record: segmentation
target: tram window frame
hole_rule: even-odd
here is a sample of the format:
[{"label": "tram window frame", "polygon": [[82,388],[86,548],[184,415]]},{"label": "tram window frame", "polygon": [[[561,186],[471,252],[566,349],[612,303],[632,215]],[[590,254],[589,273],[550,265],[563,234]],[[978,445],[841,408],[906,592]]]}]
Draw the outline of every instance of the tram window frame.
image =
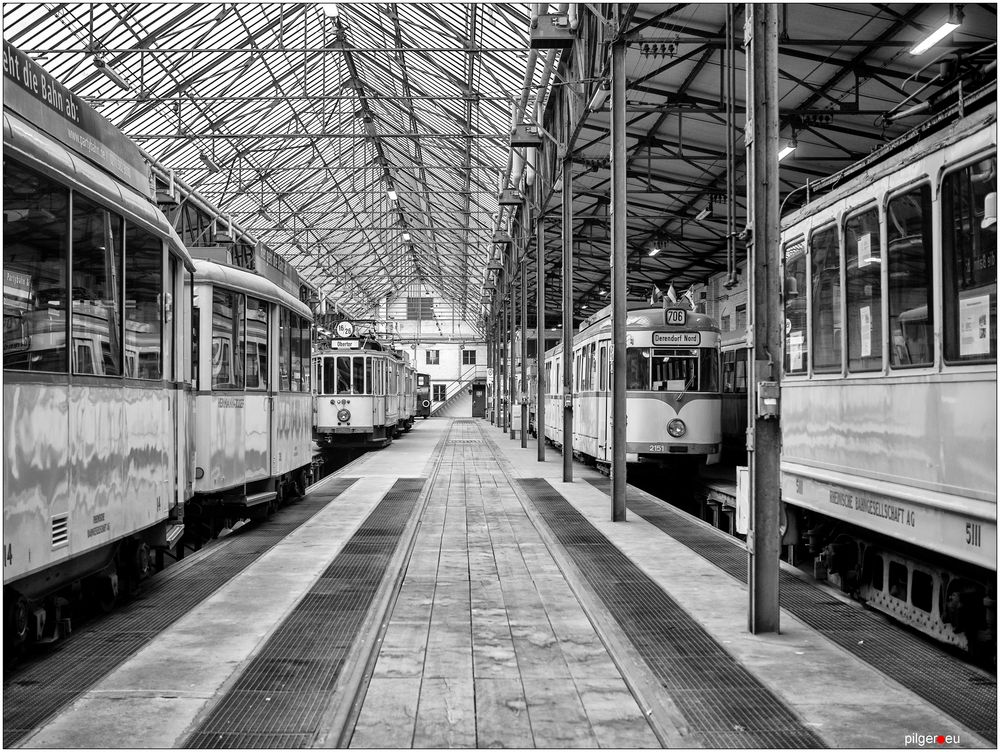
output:
[{"label": "tram window frame", "polygon": [[[163,294],[165,287],[163,277],[164,244],[161,238],[128,222],[125,229],[125,325],[125,347],[127,352],[130,347],[137,353],[136,370],[131,373],[125,372],[128,377],[147,380],[158,380],[164,377],[163,351],[164,323]],[[137,332],[130,335],[129,323],[135,324],[136,329],[152,335],[151,341],[155,346],[151,353],[144,353],[138,346]]]},{"label": "tram window frame", "polygon": [[[932,193],[930,183],[925,179],[886,196],[885,204],[885,259],[887,287],[884,293],[888,300],[888,318],[889,366],[893,369],[918,368],[932,366],[935,360],[934,347],[934,319],[933,248]],[[916,194],[922,194],[919,199],[919,207],[908,216],[922,220],[920,227],[922,253],[913,255],[917,261],[922,261],[923,274],[922,285],[901,288],[897,282],[911,277],[914,267],[912,263],[898,275],[893,271],[897,261],[894,256],[895,231],[900,230],[900,224],[894,220],[893,205],[911,199]],[[915,311],[918,316],[922,308],[924,319],[915,319],[923,337],[907,337],[905,315]],[[914,360],[918,344],[926,354],[922,359]],[[898,236],[899,242],[914,237],[916,232]],[[916,327],[910,326],[909,332],[917,332]],[[901,299],[905,294],[906,302],[901,304]],[[914,299],[914,294],[920,296],[919,301]]]},{"label": "tram window frame", "polygon": [[311,374],[310,365],[312,349],[312,325],[309,319],[304,316],[300,316],[300,328],[301,386],[301,391],[305,393],[311,393]]},{"label": "tram window frame", "polygon": [[[944,361],[950,365],[997,362],[997,295],[996,262],[997,239],[996,222],[984,229],[981,225],[986,195],[996,192],[996,151],[977,157],[942,174],[939,193],[943,283],[942,335]],[[956,203],[954,187],[961,182],[963,210],[956,218],[953,209]],[[990,163],[989,169],[978,173],[987,182],[992,176],[992,185],[974,179],[971,172],[985,161]],[[992,258],[992,281],[990,277],[990,267],[980,263],[984,257],[987,264]],[[977,184],[984,184],[987,190],[975,191]],[[963,277],[968,280],[963,287]]]},{"label": "tram window frame", "polygon": [[[73,374],[121,377],[124,371],[123,315],[123,253],[124,217],[78,192],[72,192],[71,267],[70,282],[71,302],[72,370]],[[91,347],[86,368],[77,356],[81,348]],[[162,279],[162,254],[157,259],[158,278]]]},{"label": "tram window frame", "polygon": [[[843,266],[840,228],[834,223],[829,223],[811,231],[808,240],[808,250],[810,277],[809,299],[810,313],[810,332],[812,344],[812,373],[837,373],[843,370],[843,328],[842,313],[843,291],[841,277]],[[832,235],[832,241],[820,247],[820,240]],[[823,300],[828,291],[830,299],[828,303]],[[830,266],[830,260],[835,260],[836,266]]]},{"label": "tram window frame", "polygon": [[650,391],[651,385],[650,347],[626,347],[626,391]]},{"label": "tram window frame", "polygon": [[608,390],[609,370],[608,348],[607,343],[601,343],[600,350],[600,361],[599,365],[600,381],[600,391],[604,392]]},{"label": "tram window frame", "polygon": [[[71,339],[69,335],[68,296],[70,232],[70,191],[66,186],[5,156],[3,173],[4,233],[4,369],[65,374],[69,371]],[[56,346],[32,355],[33,335],[40,340],[47,336]],[[14,296],[15,290],[24,294]]]},{"label": "tram window frame", "polygon": [[290,360],[290,391],[294,393],[302,393],[303,389],[302,330],[300,322],[301,317],[297,314],[291,312],[289,320],[289,331],[290,339],[289,344]]},{"label": "tram window frame", "polygon": [[[808,300],[808,255],[804,236],[800,236],[783,244],[782,254],[784,273],[783,293],[785,326],[784,373],[790,376],[807,376],[809,372],[810,359],[810,334]],[[798,360],[793,360],[792,340],[794,335],[798,335],[797,352]],[[799,329],[794,328],[796,323],[801,324]],[[789,258],[790,252],[795,254]]]},{"label": "tram window frame", "polygon": [[[881,219],[878,204],[872,204],[851,213],[845,217],[842,234],[844,273],[845,277],[844,294],[846,311],[847,367],[849,373],[879,371],[883,368],[882,268]],[[867,309],[868,338],[864,338],[865,318],[861,313]],[[863,258],[862,253],[866,244],[860,241],[867,236],[867,256]],[[855,223],[863,223],[863,227],[856,229]]]},{"label": "tram window frame", "polygon": [[[243,351],[243,318],[245,314],[245,296],[237,291],[213,285],[212,292],[211,350],[211,382],[213,391],[241,391],[245,389],[245,376],[242,360],[240,356]],[[224,298],[230,300],[228,321],[230,325],[225,325],[227,320],[216,307],[226,305]],[[227,365],[229,369],[223,370],[222,365]]]},{"label": "tram window frame", "polygon": [[[269,304],[261,299],[247,296],[245,309],[246,313],[245,339],[246,343],[246,356],[245,377],[247,390],[261,390],[266,391],[268,387],[268,366],[269,362],[268,343],[268,337],[270,317]],[[263,337],[251,338],[251,321],[262,322],[263,328]],[[256,373],[251,373],[251,362],[255,365]],[[260,327],[257,325],[258,333]]]},{"label": "tram window frame", "polygon": [[279,392],[291,392],[291,386],[291,311],[282,305],[279,309],[279,331],[278,338]]}]

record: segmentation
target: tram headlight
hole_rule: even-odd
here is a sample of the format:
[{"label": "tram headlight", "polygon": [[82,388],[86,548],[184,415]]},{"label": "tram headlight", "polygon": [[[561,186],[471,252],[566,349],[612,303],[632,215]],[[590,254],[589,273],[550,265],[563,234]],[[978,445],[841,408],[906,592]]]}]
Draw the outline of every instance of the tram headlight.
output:
[{"label": "tram headlight", "polygon": [[351,417],[351,412],[347,409],[340,409],[337,414],[337,418],[339,422],[346,422],[350,421]]},{"label": "tram headlight", "polygon": [[686,431],[686,426],[683,420],[676,418],[669,421],[667,425],[667,430],[670,436],[674,438],[679,438],[685,435]]}]

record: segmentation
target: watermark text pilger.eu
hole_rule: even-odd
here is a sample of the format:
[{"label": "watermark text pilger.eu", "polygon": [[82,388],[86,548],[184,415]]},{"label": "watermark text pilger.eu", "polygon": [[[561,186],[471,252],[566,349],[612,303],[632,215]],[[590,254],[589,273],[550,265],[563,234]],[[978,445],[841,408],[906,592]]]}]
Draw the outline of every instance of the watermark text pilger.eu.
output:
[{"label": "watermark text pilger.eu", "polygon": [[904,738],[904,746],[920,748],[923,747],[932,747],[950,745],[956,745],[961,743],[961,739],[960,735],[954,734],[927,734],[916,733],[912,734],[906,734]]}]

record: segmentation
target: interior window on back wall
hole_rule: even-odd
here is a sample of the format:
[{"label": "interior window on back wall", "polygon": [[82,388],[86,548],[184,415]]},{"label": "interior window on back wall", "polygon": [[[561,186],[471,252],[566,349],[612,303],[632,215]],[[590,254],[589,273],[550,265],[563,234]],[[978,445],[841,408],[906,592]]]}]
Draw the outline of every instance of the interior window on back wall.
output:
[{"label": "interior window on back wall", "polygon": [[426,364],[431,365],[440,365],[440,357],[439,350],[426,350]]},{"label": "interior window on back wall", "polygon": [[467,349],[462,351],[462,361],[463,365],[476,365],[476,351]]},{"label": "interior window on back wall", "polygon": [[434,297],[407,297],[407,320],[430,319],[434,319],[433,303]]},{"label": "interior window on back wall", "polygon": [[446,388],[445,384],[434,384],[432,387],[433,401],[439,402],[445,400]]}]

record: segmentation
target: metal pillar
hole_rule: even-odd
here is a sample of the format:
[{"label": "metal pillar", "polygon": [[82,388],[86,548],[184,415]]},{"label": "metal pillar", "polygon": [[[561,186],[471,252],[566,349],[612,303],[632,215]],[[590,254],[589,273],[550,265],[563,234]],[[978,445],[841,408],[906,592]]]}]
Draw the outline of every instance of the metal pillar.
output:
[{"label": "metal pillar", "polygon": [[544,228],[542,215],[540,210],[536,222],[536,425],[537,461],[546,460],[545,443],[545,410],[547,385],[544,358],[545,349],[544,344],[545,323],[544,256]]},{"label": "metal pillar", "polygon": [[516,353],[514,343],[517,327],[516,315],[517,311],[517,303],[516,299],[517,289],[513,275],[515,266],[515,246],[511,245],[509,263],[511,272],[508,277],[509,283],[509,291],[508,306],[510,326],[509,330],[508,387],[508,418],[510,429],[508,438],[515,441],[516,435],[513,426],[514,409],[515,409],[514,401],[516,397],[516,359]]},{"label": "metal pillar", "polygon": [[[563,407],[562,416],[562,438],[563,482],[573,482],[573,369],[572,346],[574,322],[573,307],[573,230],[572,155],[568,149],[563,161],[562,184],[562,394]],[[567,129],[571,128],[571,123],[567,122]],[[567,121],[569,117],[569,108],[567,108]]]},{"label": "metal pillar", "polygon": [[527,253],[521,256],[520,267],[520,322],[521,334],[520,357],[520,377],[521,381],[520,400],[521,427],[520,444],[521,448],[527,448],[528,405],[527,376],[527,339],[526,335],[527,327]]},{"label": "metal pillar", "polygon": [[779,301],[780,244],[778,190],[778,9],[776,4],[747,4],[746,44],[747,54],[747,179],[749,225],[752,235],[750,254],[748,288],[751,302],[752,354],[748,361],[751,390],[749,396],[751,434],[749,466],[751,502],[751,528],[747,537],[749,584],[748,629],[754,634],[779,631],[780,493],[779,462],[780,432],[778,393],[783,349],[784,320]]},{"label": "metal pillar", "polygon": [[501,325],[500,355],[501,363],[501,372],[499,376],[498,385],[501,395],[500,404],[501,426],[504,433],[507,433],[508,426],[507,415],[506,395],[505,395],[507,383],[507,353],[506,342],[508,334],[508,315],[506,301],[501,291],[498,289],[498,299],[502,324]]},{"label": "metal pillar", "polygon": [[625,73],[624,67],[625,43],[621,40],[612,44],[611,166],[612,310],[613,365],[612,370],[612,459],[611,468],[612,490],[612,521],[626,520],[626,344],[625,340],[627,308],[626,293],[627,263],[626,236],[626,219],[627,201],[626,192]]}]

